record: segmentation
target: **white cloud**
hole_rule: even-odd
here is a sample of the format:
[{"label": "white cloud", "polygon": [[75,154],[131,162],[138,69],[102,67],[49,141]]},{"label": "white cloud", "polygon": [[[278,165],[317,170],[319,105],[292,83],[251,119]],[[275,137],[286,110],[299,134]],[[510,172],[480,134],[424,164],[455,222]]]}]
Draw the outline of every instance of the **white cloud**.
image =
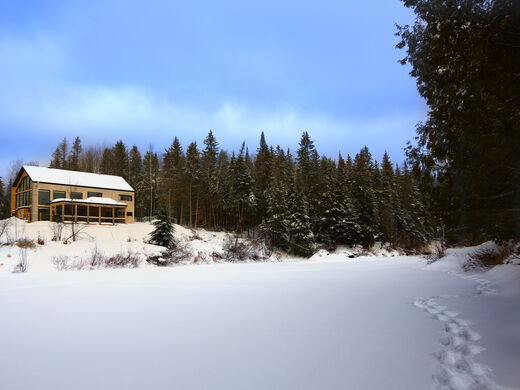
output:
[{"label": "white cloud", "polygon": [[111,86],[87,84],[69,81],[73,77],[65,77],[72,67],[70,59],[60,45],[44,36],[31,39],[0,39],[0,128],[15,127],[38,137],[44,130],[47,138],[54,138],[57,142],[61,137],[78,135],[89,142],[113,141],[120,138],[142,146],[152,142],[162,148],[176,135],[185,143],[194,140],[201,141],[211,128],[225,148],[238,148],[241,141],[246,140],[250,147],[256,147],[260,131],[265,131],[269,143],[294,148],[302,131],[309,131],[321,152],[334,155],[339,151],[346,153],[354,153],[366,143],[378,156],[388,147],[404,146],[406,139],[412,137],[415,123],[420,119],[421,113],[398,114],[361,120],[347,120],[322,113],[306,111],[292,106],[272,108],[260,107],[229,100],[214,103],[213,107],[182,103],[136,85]]}]

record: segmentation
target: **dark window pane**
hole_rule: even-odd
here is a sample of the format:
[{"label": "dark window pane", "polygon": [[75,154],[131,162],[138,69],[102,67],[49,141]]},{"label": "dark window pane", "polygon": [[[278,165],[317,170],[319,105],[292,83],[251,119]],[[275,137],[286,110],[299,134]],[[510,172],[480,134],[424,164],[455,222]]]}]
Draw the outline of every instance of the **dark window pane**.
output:
[{"label": "dark window pane", "polygon": [[45,205],[49,205],[50,203],[50,190],[39,190],[39,200],[38,204]]},{"label": "dark window pane", "polygon": [[127,212],[127,216],[131,216],[134,214],[131,212]]},{"label": "dark window pane", "polygon": [[78,192],[71,192],[71,199],[82,199],[83,195],[82,193]]},{"label": "dark window pane", "polygon": [[126,195],[120,194],[119,196],[119,200],[128,201],[132,201],[132,196],[130,195]]},{"label": "dark window pane", "polygon": [[98,192],[88,192],[87,195],[87,197],[103,197],[103,194]]},{"label": "dark window pane", "polygon": [[53,191],[53,200],[56,199],[62,198],[66,198],[66,192],[64,191]]},{"label": "dark window pane", "polygon": [[38,219],[43,221],[50,220],[50,208],[46,207],[39,207],[38,210]]}]

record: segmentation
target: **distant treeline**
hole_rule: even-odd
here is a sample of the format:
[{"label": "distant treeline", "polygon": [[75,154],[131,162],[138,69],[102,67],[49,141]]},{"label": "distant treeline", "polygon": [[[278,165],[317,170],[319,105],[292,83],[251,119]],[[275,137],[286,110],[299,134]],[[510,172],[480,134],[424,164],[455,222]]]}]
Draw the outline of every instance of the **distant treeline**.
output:
[{"label": "distant treeline", "polygon": [[77,137],[70,148],[65,138],[53,153],[50,167],[123,176],[135,190],[136,214],[137,218],[153,215],[159,210],[164,210],[180,224],[190,227],[234,231],[264,238],[274,247],[302,254],[310,253],[318,241],[330,247],[340,244],[371,246],[376,240],[398,246],[415,248],[424,244],[432,237],[433,225],[427,216],[426,201],[407,165],[394,166],[386,153],[380,163],[374,160],[366,146],[353,158],[339,155],[337,160],[319,155],[308,133],[303,133],[296,153],[268,145],[262,132],[258,148],[251,154],[243,143],[237,154],[220,149],[216,138],[210,130],[201,148],[193,141],[185,150],[176,136],[169,148],[160,154],[149,150],[143,154],[135,144],[129,150],[123,141],[119,141],[112,147],[83,147]]}]

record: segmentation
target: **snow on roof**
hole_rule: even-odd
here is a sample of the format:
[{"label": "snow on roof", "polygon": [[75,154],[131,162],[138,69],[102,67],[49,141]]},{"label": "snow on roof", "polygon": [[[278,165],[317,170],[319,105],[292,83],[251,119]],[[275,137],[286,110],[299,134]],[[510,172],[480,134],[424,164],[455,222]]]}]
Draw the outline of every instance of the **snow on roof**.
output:
[{"label": "snow on roof", "polygon": [[78,203],[98,204],[118,206],[127,206],[127,204],[125,203],[118,202],[110,198],[94,197],[88,197],[90,198],[82,199],[59,198],[53,200],[51,203],[71,202]]},{"label": "snow on roof", "polygon": [[24,165],[23,168],[28,174],[32,181],[64,185],[88,187],[127,191],[134,191],[133,189],[122,177],[118,176],[81,172],[59,169]]}]

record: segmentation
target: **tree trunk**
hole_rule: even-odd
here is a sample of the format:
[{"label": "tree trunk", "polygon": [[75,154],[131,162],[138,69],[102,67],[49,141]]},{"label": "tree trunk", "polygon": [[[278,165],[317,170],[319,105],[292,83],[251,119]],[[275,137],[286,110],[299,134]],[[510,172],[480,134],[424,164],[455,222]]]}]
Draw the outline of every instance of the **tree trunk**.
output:
[{"label": "tree trunk", "polygon": [[189,224],[190,230],[193,226],[192,221],[192,184],[190,181],[189,192]]},{"label": "tree trunk", "polygon": [[197,192],[196,204],[195,217],[195,230],[197,227],[198,221],[199,205],[199,192]]}]

